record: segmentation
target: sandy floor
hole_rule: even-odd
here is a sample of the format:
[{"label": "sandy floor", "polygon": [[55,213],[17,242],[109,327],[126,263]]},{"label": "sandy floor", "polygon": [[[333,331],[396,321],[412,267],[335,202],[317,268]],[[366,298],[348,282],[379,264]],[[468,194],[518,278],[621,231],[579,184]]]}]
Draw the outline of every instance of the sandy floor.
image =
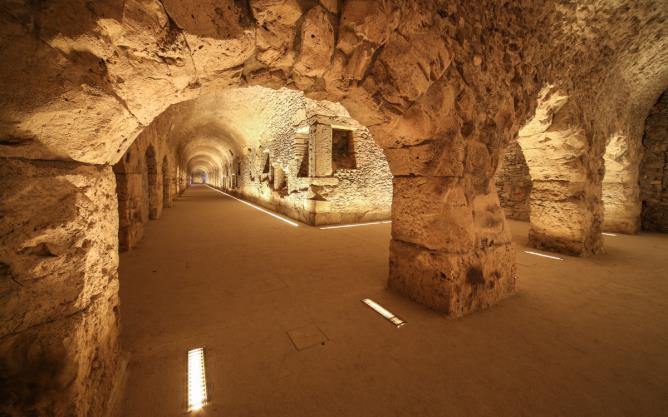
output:
[{"label": "sandy floor", "polygon": [[[294,227],[206,188],[198,187],[188,190],[159,221],[150,223],[140,248],[122,255],[120,271],[123,342],[131,357],[123,417],[183,416],[186,405],[186,351],[193,347],[205,346],[210,402],[199,415],[212,416],[286,417],[465,416],[666,416],[668,408],[668,235],[651,235],[605,237],[607,254],[588,259],[566,257],[561,261],[524,254],[528,224],[511,222],[517,244],[520,281],[517,295],[486,311],[452,321],[385,290],[390,224],[326,230],[306,226]],[[370,296],[409,322],[398,330],[359,301]]]}]

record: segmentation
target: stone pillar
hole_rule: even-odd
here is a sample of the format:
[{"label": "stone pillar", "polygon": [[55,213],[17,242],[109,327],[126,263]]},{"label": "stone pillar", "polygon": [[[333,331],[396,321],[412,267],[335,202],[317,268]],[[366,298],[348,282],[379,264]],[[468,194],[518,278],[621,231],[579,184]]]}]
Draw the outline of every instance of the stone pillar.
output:
[{"label": "stone pillar", "polygon": [[603,161],[603,148],[595,145],[600,141],[590,140],[588,133],[579,126],[578,116],[581,112],[573,106],[567,105],[568,97],[546,87],[541,93],[534,118],[520,130],[518,141],[524,154],[533,183],[530,198],[530,220],[529,243],[534,247],[568,254],[586,256],[602,251],[601,228],[603,210],[601,199],[601,177]]},{"label": "stone pillar", "polygon": [[[384,150],[393,173],[392,238],[390,246],[390,272],[388,286],[418,302],[453,317],[458,317],[473,311],[486,308],[511,294],[515,289],[516,271],[510,233],[492,181],[496,166],[488,145],[481,142],[468,125],[461,125],[461,132],[435,140],[416,140],[409,144],[398,141],[385,141],[393,144]],[[501,150],[492,150],[500,155]]]},{"label": "stone pillar", "polygon": [[519,137],[530,170],[533,183],[530,200],[530,220],[529,243],[539,249],[550,250],[573,255],[588,255],[600,251],[600,240],[593,237],[600,234],[600,224],[602,217],[600,201],[600,182],[597,193],[587,176],[586,167],[581,163],[587,159],[588,147],[584,131],[576,128],[557,130],[531,136]]},{"label": "stone pillar", "polygon": [[[638,182],[640,161],[640,149],[636,146],[632,146],[627,136],[621,135],[615,135],[609,138],[604,155],[605,165],[605,173],[602,185],[602,198],[604,209],[604,220],[602,229],[609,232],[630,233],[637,233],[640,228],[640,215],[641,211],[640,190]],[[641,143],[639,138],[632,143]]]},{"label": "stone pillar", "polygon": [[310,126],[309,143],[308,141],[309,151],[309,177],[315,177],[332,176],[332,129],[330,125],[317,122]]},{"label": "stone pillar", "polygon": [[0,373],[0,415],[103,416],[119,370],[118,321],[118,242],[117,238],[118,220],[114,176],[110,166],[97,166],[68,162],[0,159],[0,286]]}]

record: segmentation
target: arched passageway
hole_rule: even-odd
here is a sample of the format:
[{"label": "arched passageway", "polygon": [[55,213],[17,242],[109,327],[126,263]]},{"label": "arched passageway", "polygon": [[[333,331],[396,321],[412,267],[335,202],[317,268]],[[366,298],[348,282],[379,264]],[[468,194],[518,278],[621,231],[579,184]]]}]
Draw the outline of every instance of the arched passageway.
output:
[{"label": "arched passageway", "polygon": [[[533,1],[523,2],[343,1],[178,2],[149,0],[140,2],[12,2],[0,8],[1,53],[0,80],[3,102],[0,113],[3,189],[14,189],[27,178],[50,187],[27,187],[32,193],[3,194],[3,275],[10,277],[4,297],[13,301],[3,314],[0,357],[16,358],[13,377],[39,387],[39,405],[14,390],[12,407],[28,409],[32,413],[103,415],[120,365],[117,237],[126,230],[121,246],[132,247],[140,238],[146,219],[161,217],[164,187],[160,163],[166,155],[180,171],[180,189],[197,180],[234,190],[249,199],[307,219],[346,222],[353,215],[332,203],[337,190],[347,185],[350,170],[361,168],[365,160],[350,156],[358,144],[383,150],[392,178],[392,227],[387,275],[388,288],[451,318],[489,307],[514,293],[518,276],[511,236],[492,180],[507,145],[518,136],[532,179],[530,241],[535,247],[588,256],[602,252],[604,152],[608,138],[620,131],[632,140],[659,94],[668,86],[668,51],[664,25],[668,12],[664,2],[652,1],[621,5],[614,1],[589,4]],[[298,131],[292,130],[290,151],[272,149],[262,129],[239,129],[224,118],[238,108],[253,117],[264,114],[262,103],[250,108],[240,95],[225,107],[215,105],[233,89],[254,87],[298,89],[307,99],[336,103],[325,121],[308,117],[308,146],[296,146]],[[338,106],[370,133],[366,138],[351,136],[350,127],[331,121],[341,116]],[[58,200],[58,209],[26,220],[19,209],[38,201],[45,209]],[[39,363],[54,363],[53,375],[43,379],[29,372]],[[291,99],[276,106],[282,111],[293,109]],[[225,165],[237,169],[232,178],[225,178]],[[359,201],[365,190],[351,187]],[[58,381],[56,390],[42,380]]]},{"label": "arched passageway", "polygon": [[642,203],[641,221],[643,230],[652,231],[668,232],[668,93],[664,92],[653,107],[646,121],[643,139],[643,157],[640,169],[640,196]]}]

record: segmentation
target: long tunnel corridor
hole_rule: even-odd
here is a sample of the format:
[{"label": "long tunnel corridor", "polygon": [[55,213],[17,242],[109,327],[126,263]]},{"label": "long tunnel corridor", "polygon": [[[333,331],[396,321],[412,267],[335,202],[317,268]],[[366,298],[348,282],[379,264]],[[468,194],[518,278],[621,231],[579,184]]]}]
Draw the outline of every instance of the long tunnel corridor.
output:
[{"label": "long tunnel corridor", "polygon": [[[186,373],[185,351],[194,347],[206,346],[210,404],[201,415],[293,416],[298,415],[339,416],[442,416],[445,409],[449,415],[600,416],[653,415],[668,406],[665,390],[668,361],[664,354],[668,343],[662,324],[667,314],[668,236],[655,234],[605,236],[608,253],[595,258],[562,257],[558,260],[527,254],[527,223],[512,221],[522,288],[516,295],[490,311],[453,321],[385,289],[390,224],[375,224],[362,227],[326,229],[300,224],[295,227],[200,184],[189,187],[159,221],[149,223],[147,236],[135,250],[120,256],[122,343],[131,355],[121,416],[180,416],[186,400],[182,379]],[[368,296],[404,319],[409,324],[398,329],[360,302]]]},{"label": "long tunnel corridor", "polygon": [[13,0],[0,2],[0,417],[318,416],[664,417],[668,402],[668,0]]}]

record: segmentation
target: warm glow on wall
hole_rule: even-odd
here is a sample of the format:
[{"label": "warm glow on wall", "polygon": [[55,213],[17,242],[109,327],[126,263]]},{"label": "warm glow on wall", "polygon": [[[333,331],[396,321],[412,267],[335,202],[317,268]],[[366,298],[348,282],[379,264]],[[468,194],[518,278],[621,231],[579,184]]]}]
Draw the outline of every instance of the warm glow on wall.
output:
[{"label": "warm glow on wall", "polygon": [[241,199],[235,197],[229,194],[210,186],[209,187],[213,190],[234,199],[255,209],[263,212],[277,219],[289,224],[294,227],[298,227],[299,225],[298,223],[287,219],[253,204]]},{"label": "warm glow on wall", "polygon": [[372,300],[367,298],[361,301],[370,307],[381,315],[393,324],[398,328],[402,326],[407,323],[377,303]]},{"label": "warm glow on wall", "polygon": [[188,411],[196,411],[203,408],[207,401],[206,379],[203,348],[198,348],[188,351],[188,373],[187,377],[188,387]]}]

